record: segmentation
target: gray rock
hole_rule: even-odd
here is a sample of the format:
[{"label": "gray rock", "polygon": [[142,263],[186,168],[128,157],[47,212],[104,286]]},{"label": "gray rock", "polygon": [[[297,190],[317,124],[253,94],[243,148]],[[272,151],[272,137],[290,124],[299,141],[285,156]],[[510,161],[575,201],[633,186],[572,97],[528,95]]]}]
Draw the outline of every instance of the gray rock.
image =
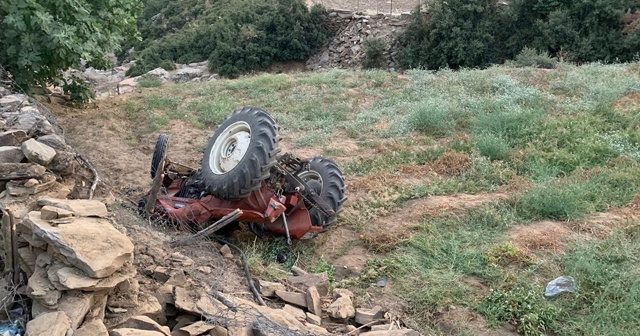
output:
[{"label": "gray rock", "polygon": [[25,157],[20,147],[14,146],[4,146],[0,148],[0,163],[18,163],[22,161]]},{"label": "gray rock", "polygon": [[186,67],[186,68],[181,69],[176,72],[173,77],[173,81],[176,83],[180,83],[187,82],[195,78],[201,77],[204,74],[204,70],[202,69]]},{"label": "gray rock", "polygon": [[152,70],[146,73],[146,75],[149,75],[156,76],[161,79],[168,79],[169,77],[169,72],[166,70],[160,67],[157,68]]},{"label": "gray rock", "polygon": [[25,156],[29,161],[37,163],[43,165],[48,165],[53,159],[56,155],[56,151],[48,145],[39,142],[34,139],[30,139],[21,144],[22,150]]},{"label": "gray rock", "polygon": [[1,98],[0,99],[0,111],[15,111],[21,107],[28,104],[28,96],[21,94],[14,94],[10,95],[7,95]]},{"label": "gray rock", "polygon": [[19,146],[23,142],[28,139],[26,132],[21,130],[9,130],[11,131],[1,132],[0,135],[0,146]]},{"label": "gray rock", "polygon": [[60,150],[64,150],[68,148],[65,139],[60,136],[56,134],[50,134],[42,136],[41,136],[37,138],[37,141],[45,144],[55,149]]},{"label": "gray rock", "polygon": [[75,169],[78,165],[75,154],[70,152],[63,151],[59,151],[52,161],[47,167],[52,171],[62,176],[67,176],[72,175],[75,171]]},{"label": "gray rock", "polygon": [[24,131],[28,133],[33,132],[41,134],[49,134],[54,133],[53,127],[49,121],[45,119],[35,107],[28,106],[22,108],[19,114],[9,122],[9,126],[11,130],[20,130]]},{"label": "gray rock", "polygon": [[65,336],[71,325],[71,322],[64,312],[53,312],[51,313],[43,314],[28,322],[26,329],[26,336],[40,336],[44,335],[53,336]]},{"label": "gray rock", "polygon": [[[134,246],[129,238],[114,228],[109,220],[94,218],[77,218],[71,223],[63,225],[53,226],[40,218],[40,212],[30,212],[23,220],[32,227],[33,235],[44,240],[57,252],[64,256],[73,265],[81,270],[87,275],[93,278],[105,278],[113,274],[123,266],[126,262],[131,260]],[[95,239],[100,236],[104,239]]]},{"label": "gray rock", "polygon": [[45,167],[35,163],[0,163],[0,181],[5,181],[14,180],[35,178],[39,178],[43,176],[46,171]]},{"label": "gray rock", "polygon": [[40,206],[51,206],[71,211],[77,216],[82,217],[99,217],[106,218],[108,214],[106,206],[101,202],[94,200],[82,200],[58,199],[47,197],[42,197],[36,202]]}]

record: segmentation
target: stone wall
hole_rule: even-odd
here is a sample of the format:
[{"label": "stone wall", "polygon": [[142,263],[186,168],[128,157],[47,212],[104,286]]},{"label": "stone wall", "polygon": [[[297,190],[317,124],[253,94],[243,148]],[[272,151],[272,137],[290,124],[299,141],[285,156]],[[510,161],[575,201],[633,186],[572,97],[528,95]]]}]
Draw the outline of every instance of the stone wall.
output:
[{"label": "stone wall", "polygon": [[368,38],[379,38],[383,40],[387,47],[384,55],[387,63],[388,69],[393,70],[398,68],[399,62],[399,46],[396,39],[404,29],[411,17],[410,13],[395,14],[389,15],[385,14],[367,15],[345,11],[333,10],[329,12],[328,25],[331,30],[335,31],[335,36],[322,47],[319,52],[312,56],[307,62],[307,70],[317,70],[337,68],[344,69],[359,69],[365,56],[363,42]]}]

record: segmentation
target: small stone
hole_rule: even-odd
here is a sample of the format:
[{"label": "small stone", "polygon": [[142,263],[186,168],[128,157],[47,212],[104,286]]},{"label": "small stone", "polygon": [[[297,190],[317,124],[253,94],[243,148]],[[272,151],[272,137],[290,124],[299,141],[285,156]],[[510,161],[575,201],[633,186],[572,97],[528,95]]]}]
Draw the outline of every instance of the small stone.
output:
[{"label": "small stone", "polygon": [[329,287],[329,282],[327,274],[325,273],[312,274],[308,273],[301,273],[297,270],[295,271],[300,275],[294,276],[288,276],[286,279],[289,284],[294,287],[302,291],[306,291],[310,287],[316,287],[317,290],[320,296],[324,296],[328,295]]},{"label": "small stone", "polygon": [[10,131],[0,132],[0,146],[20,146],[22,142],[23,142],[30,138],[27,135],[25,131],[21,130],[8,130]]},{"label": "small stone", "polygon": [[155,331],[141,330],[129,328],[118,328],[120,329],[115,329],[110,332],[110,336],[164,336],[164,334],[160,332]]},{"label": "small stone", "polygon": [[37,138],[37,141],[41,143],[45,144],[57,150],[63,150],[67,149],[67,145],[65,139],[60,136],[56,134],[49,134],[47,135],[41,136]]},{"label": "small stone", "polygon": [[261,295],[262,295],[266,297],[275,297],[276,295],[275,293],[277,290],[282,291],[286,291],[286,287],[283,284],[259,280],[259,284]]},{"label": "small stone", "polygon": [[321,316],[322,312],[321,298],[315,286],[312,286],[307,289],[306,295],[307,307],[310,312],[316,315]]},{"label": "small stone", "polygon": [[219,326],[214,326],[209,332],[209,336],[228,336],[229,334],[226,328]]},{"label": "small stone", "polygon": [[177,330],[179,330],[187,333],[187,336],[196,336],[204,334],[214,328],[214,326],[204,321],[199,321],[187,326],[183,327]]},{"label": "small stone", "polygon": [[[49,220],[61,218],[66,218],[71,217],[73,216],[73,212],[63,209],[51,206],[45,206],[41,208],[40,213],[41,219],[45,220]],[[26,187],[26,182],[25,185]]]},{"label": "small stone", "polygon": [[208,266],[200,266],[196,268],[199,271],[204,274],[208,274],[212,273],[212,268]]},{"label": "small stone", "polygon": [[309,273],[305,271],[299,267],[296,266],[292,266],[291,269],[291,271],[294,275],[299,276],[308,274]]},{"label": "small stone", "polygon": [[285,304],[282,309],[283,310],[290,314],[294,317],[299,321],[303,322],[306,321],[306,316],[305,312],[301,309],[288,304]]},{"label": "small stone", "polygon": [[52,206],[70,211],[79,217],[98,217],[105,218],[109,215],[105,204],[99,201],[93,200],[79,200],[59,199],[47,197],[42,197],[37,200],[38,206]]},{"label": "small stone", "polygon": [[0,148],[0,162],[5,163],[18,163],[22,161],[25,157],[20,147],[14,146],[4,146]]},{"label": "small stone", "polygon": [[356,309],[355,321],[361,325],[368,324],[374,321],[383,319],[384,315],[384,312],[381,306],[376,306],[370,309],[362,308]]},{"label": "small stone", "polygon": [[276,290],[275,295],[284,301],[302,307],[307,308],[306,295],[302,293],[284,291]]},{"label": "small stone", "polygon": [[229,259],[233,259],[234,257],[228,245],[224,244],[220,249],[220,251],[225,258]]},{"label": "small stone", "polygon": [[340,288],[336,288],[333,292],[333,298],[334,300],[340,297],[345,296],[349,297],[352,301],[354,298],[354,294],[350,291],[346,289]]},{"label": "small stone", "polygon": [[107,329],[102,320],[98,319],[94,319],[90,321],[85,321],[80,328],[73,333],[73,336],[108,336],[109,334]]},{"label": "small stone", "polygon": [[40,182],[36,179],[28,179],[24,184],[24,186],[28,188],[38,185]]},{"label": "small stone", "polygon": [[318,316],[314,314],[307,312],[306,315],[306,321],[309,323],[320,326],[322,321],[321,317]]},{"label": "small stone", "polygon": [[71,325],[69,319],[64,312],[54,312],[40,315],[27,323],[26,332],[25,336],[41,336],[45,335],[50,336],[65,336]]},{"label": "small stone", "polygon": [[339,319],[345,319],[350,318],[355,316],[355,309],[351,300],[348,296],[342,296],[337,299],[328,307],[327,311],[331,317]]},{"label": "small stone", "polygon": [[21,144],[22,150],[25,156],[29,161],[37,163],[43,165],[47,165],[52,161],[56,154],[55,150],[47,145],[40,143],[33,139],[30,139]]},{"label": "small stone", "polygon": [[159,325],[157,322],[146,316],[136,316],[131,318],[117,328],[129,328],[141,330],[152,331],[158,332],[163,334],[166,336],[170,336],[170,331],[168,327]]}]

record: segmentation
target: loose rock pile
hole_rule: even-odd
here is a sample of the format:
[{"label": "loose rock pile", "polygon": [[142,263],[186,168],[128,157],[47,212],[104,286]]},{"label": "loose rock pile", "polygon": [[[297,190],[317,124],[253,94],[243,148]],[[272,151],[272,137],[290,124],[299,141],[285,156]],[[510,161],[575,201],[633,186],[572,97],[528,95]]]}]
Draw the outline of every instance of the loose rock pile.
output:
[{"label": "loose rock pile", "polygon": [[397,38],[411,18],[409,13],[386,15],[387,14],[367,15],[344,11],[334,10],[329,13],[328,24],[331,30],[336,32],[335,36],[316,54],[307,61],[307,69],[316,70],[337,68],[348,69],[359,69],[365,56],[364,41],[368,38],[381,38],[387,46],[384,55],[389,69],[397,69],[399,64],[398,56],[400,51]]}]

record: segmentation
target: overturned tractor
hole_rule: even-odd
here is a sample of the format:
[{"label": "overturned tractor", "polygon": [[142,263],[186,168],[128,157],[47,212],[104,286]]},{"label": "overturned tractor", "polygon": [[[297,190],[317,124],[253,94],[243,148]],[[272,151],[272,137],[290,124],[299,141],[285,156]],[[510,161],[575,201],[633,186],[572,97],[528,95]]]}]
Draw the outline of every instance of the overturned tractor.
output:
[{"label": "overturned tractor", "polygon": [[231,223],[248,222],[251,231],[261,236],[266,231],[297,239],[313,238],[334,222],[345,200],[345,185],[342,172],[334,162],[322,157],[299,159],[290,153],[280,154],[278,127],[273,118],[263,109],[247,107],[237,110],[218,127],[208,143],[200,169],[194,169],[170,160],[167,156],[168,135],[160,135],[155,146],[151,167],[151,176],[154,182],[149,195],[140,202],[140,209],[154,219],[167,220],[175,224],[202,227],[209,225],[207,232],[209,234]]}]

